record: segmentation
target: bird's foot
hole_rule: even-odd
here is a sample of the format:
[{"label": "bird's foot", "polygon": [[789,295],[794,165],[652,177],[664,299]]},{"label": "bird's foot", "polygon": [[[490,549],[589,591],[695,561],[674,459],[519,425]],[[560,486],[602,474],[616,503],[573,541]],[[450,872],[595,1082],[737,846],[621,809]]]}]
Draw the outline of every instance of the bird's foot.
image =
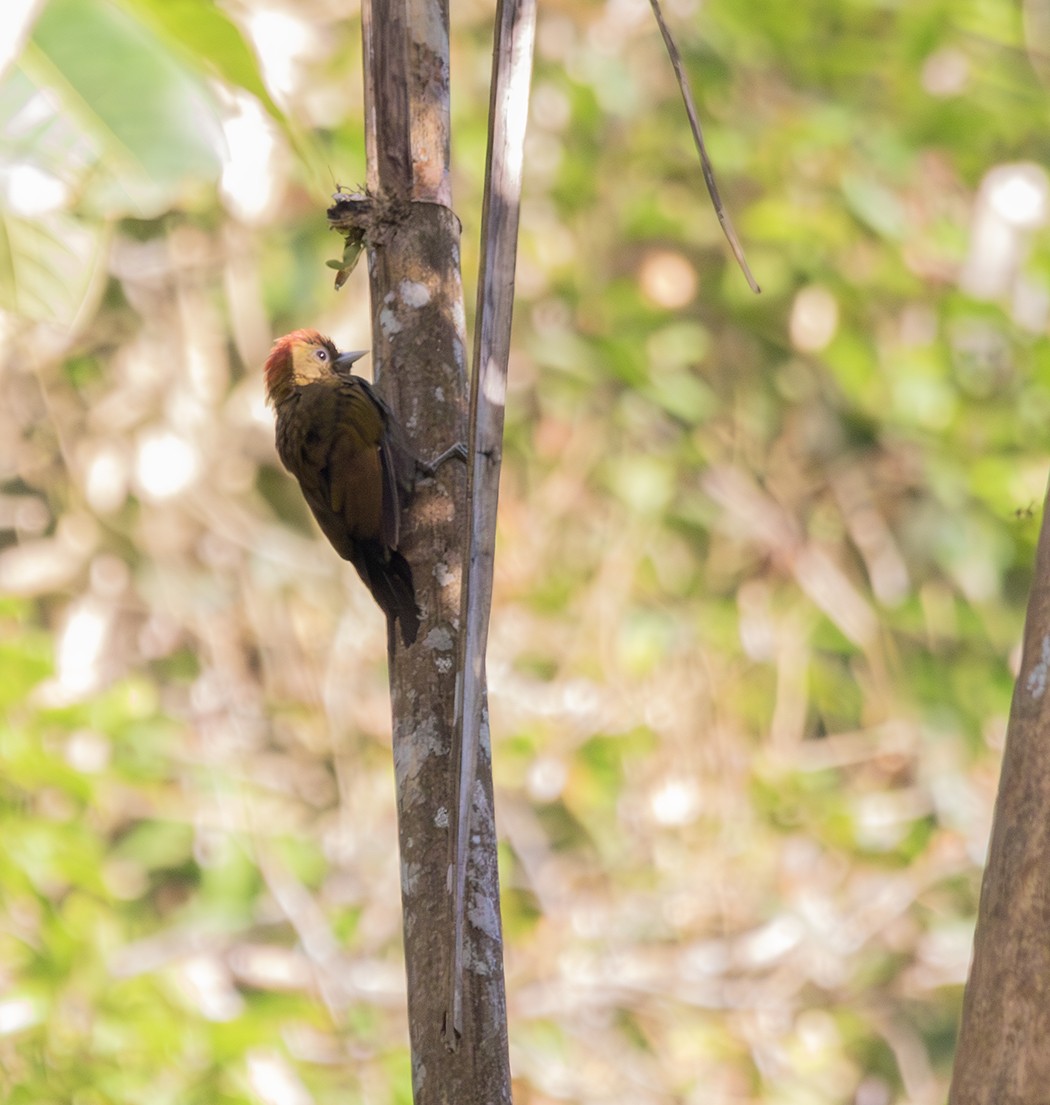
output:
[{"label": "bird's foot", "polygon": [[420,473],[427,477],[433,477],[441,466],[451,459],[458,459],[466,463],[467,449],[463,443],[456,443],[441,453],[432,461],[428,463],[417,459],[417,466]]}]

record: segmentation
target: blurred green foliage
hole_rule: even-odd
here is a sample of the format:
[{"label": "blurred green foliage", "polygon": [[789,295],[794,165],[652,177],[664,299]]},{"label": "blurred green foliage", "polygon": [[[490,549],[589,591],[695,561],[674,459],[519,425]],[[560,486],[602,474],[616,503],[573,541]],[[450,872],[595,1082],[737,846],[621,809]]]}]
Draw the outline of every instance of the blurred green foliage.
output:
[{"label": "blurred green foliage", "polygon": [[[726,201],[764,294],[752,298],[721,240],[660,38],[644,0],[558,3],[541,7],[526,176],[490,671],[516,1100],[892,1104],[943,1101],[1046,476],[1050,386],[1046,57],[1037,5],[1001,1],[669,3]],[[274,455],[258,370],[275,333],[316,324],[350,348],[367,344],[366,280],[360,268],[333,294],[325,193],[364,179],[359,21],[331,0],[271,8],[261,0],[46,0],[0,66],[0,592],[0,1095],[12,1103],[409,1101],[410,1095],[383,625],[362,589],[317,536]],[[467,288],[474,286],[485,135],[491,10],[471,3],[453,11],[454,186]]]}]

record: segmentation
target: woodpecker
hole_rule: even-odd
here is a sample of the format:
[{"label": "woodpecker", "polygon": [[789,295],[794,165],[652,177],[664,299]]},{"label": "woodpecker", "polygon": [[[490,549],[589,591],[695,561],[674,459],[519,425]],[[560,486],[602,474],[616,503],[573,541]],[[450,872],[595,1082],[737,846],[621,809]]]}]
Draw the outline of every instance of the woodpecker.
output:
[{"label": "woodpecker", "polygon": [[433,471],[415,461],[389,408],[364,379],[351,373],[351,367],[366,351],[339,352],[330,339],[311,329],[300,329],[276,340],[264,368],[266,394],[276,413],[276,448],[283,465],[297,479],[307,504],[335,551],[352,564],[389,620],[398,622],[405,647],[415,642],[420,622],[410,565],[399,550],[401,508],[414,485],[417,470]]}]

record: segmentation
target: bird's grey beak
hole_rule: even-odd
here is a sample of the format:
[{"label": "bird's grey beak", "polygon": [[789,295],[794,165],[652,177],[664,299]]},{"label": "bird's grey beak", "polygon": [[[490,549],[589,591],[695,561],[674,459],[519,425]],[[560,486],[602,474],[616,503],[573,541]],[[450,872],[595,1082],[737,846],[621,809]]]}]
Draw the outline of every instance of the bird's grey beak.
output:
[{"label": "bird's grey beak", "polygon": [[338,371],[349,371],[352,365],[368,353],[368,350],[341,352],[335,359],[332,366]]}]

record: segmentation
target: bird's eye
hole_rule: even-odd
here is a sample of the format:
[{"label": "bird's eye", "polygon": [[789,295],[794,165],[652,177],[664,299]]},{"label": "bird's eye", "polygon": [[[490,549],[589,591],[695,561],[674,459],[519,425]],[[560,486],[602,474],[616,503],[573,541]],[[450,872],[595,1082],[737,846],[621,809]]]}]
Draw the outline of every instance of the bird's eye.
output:
[{"label": "bird's eye", "polygon": [[326,350],[322,348],[316,350],[315,357],[316,355],[317,359],[323,362],[328,359],[328,354]]}]

